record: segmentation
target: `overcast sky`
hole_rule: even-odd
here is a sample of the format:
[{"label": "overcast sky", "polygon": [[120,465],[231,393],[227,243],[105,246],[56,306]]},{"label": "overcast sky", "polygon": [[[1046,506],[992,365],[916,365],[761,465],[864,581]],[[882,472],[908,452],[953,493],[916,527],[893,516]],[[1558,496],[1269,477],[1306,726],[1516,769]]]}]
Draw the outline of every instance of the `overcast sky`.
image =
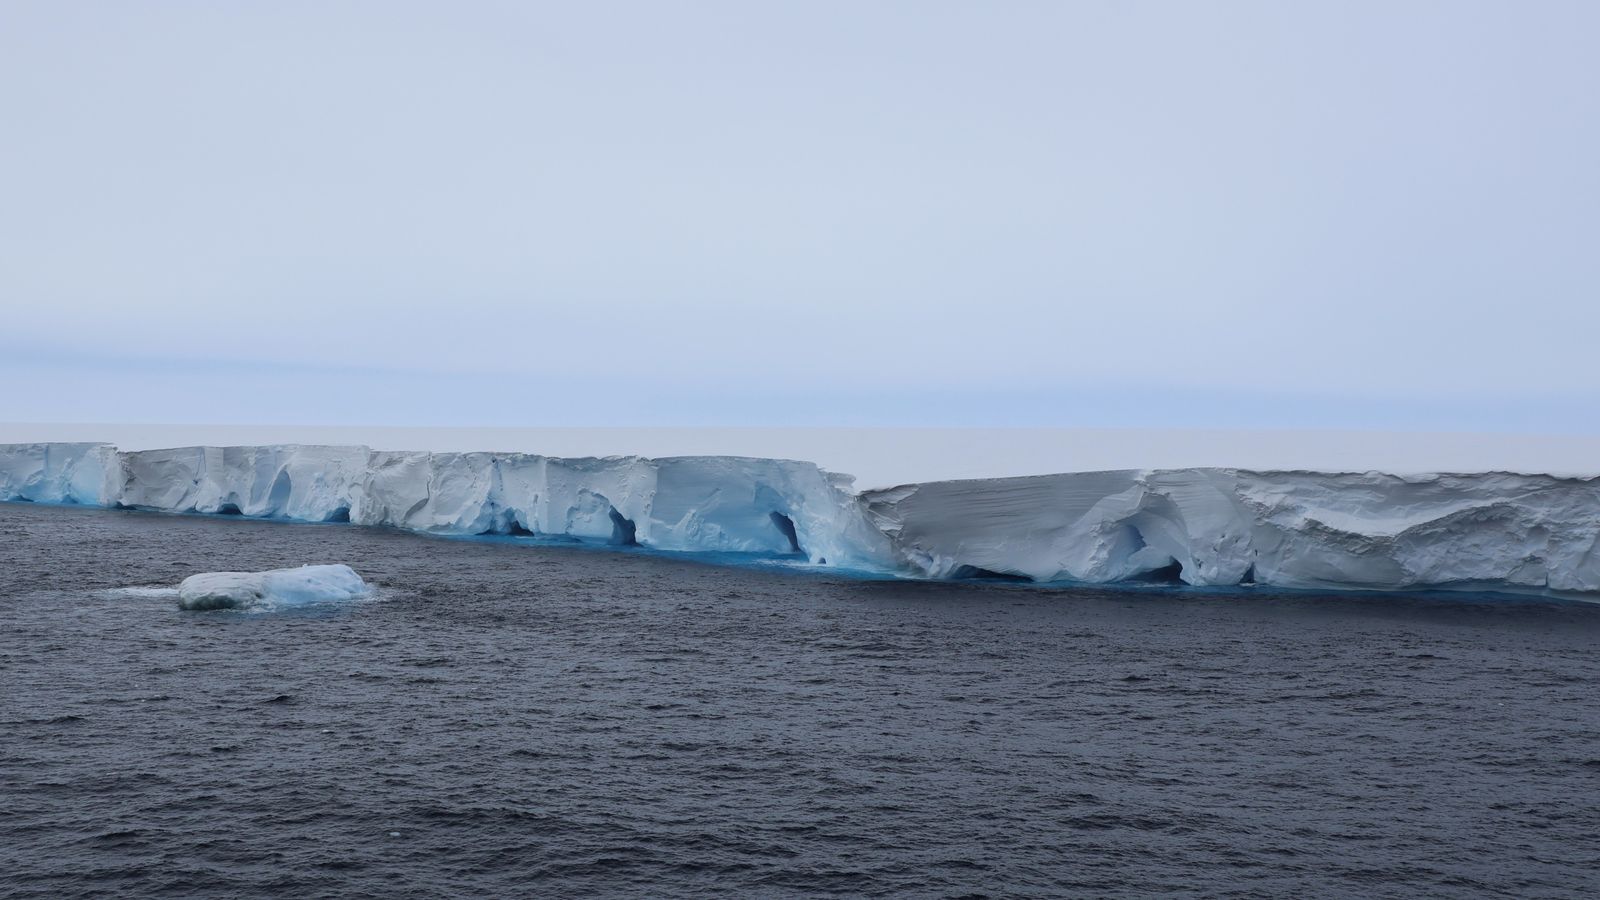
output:
[{"label": "overcast sky", "polygon": [[1518,2],[578,3],[0,2],[0,420],[488,424],[978,424],[1430,428],[1548,432],[1600,432],[1595,350],[1600,316],[1600,2]]}]

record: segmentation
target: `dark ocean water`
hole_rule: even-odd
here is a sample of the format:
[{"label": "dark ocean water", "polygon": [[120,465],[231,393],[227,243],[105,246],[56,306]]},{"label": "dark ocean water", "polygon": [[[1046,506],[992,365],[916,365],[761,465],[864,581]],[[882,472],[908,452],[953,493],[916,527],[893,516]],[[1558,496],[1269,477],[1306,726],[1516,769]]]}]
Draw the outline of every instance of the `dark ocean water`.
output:
[{"label": "dark ocean water", "polygon": [[[718,568],[643,555],[439,540],[379,531],[0,504],[0,894],[48,897],[155,894],[253,896],[787,896],[1121,896],[1582,897],[1600,889],[1600,606],[1406,597],[1196,595],[856,581]],[[196,571],[275,567],[345,561],[381,588],[376,600],[268,613],[180,612],[171,598],[106,590],[173,583]]]}]

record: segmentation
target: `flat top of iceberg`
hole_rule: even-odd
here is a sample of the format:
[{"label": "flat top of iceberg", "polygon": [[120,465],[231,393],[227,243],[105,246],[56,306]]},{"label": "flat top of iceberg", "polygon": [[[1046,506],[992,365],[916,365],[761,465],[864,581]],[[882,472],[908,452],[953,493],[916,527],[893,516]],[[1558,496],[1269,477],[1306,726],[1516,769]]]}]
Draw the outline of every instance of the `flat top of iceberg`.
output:
[{"label": "flat top of iceberg", "polygon": [[216,572],[191,575],[178,586],[179,608],[190,610],[221,609],[255,609],[349,600],[368,595],[371,591],[361,577],[346,564],[314,565],[257,572]]},{"label": "flat top of iceberg", "polygon": [[906,483],[1116,469],[1162,469],[1226,467],[1262,470],[1433,472],[1509,471],[1530,474],[1591,473],[1600,459],[1600,434],[1556,435],[1486,434],[1320,429],[721,427],[610,427],[476,428],[359,426],[70,424],[0,422],[0,443],[47,441],[110,441],[125,451],[184,446],[250,445],[367,446],[381,450],[480,451],[488,448],[566,458],[638,455],[651,458],[719,455],[810,460],[829,472],[851,473],[862,488],[879,488]]}]

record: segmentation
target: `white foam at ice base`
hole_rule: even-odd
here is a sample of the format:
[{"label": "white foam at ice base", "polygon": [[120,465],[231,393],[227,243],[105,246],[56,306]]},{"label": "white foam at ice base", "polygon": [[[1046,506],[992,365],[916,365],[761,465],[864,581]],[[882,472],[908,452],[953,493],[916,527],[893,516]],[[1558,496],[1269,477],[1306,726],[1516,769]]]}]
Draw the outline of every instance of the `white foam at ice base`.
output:
[{"label": "white foam at ice base", "polygon": [[102,599],[176,599],[179,593],[176,587],[125,587],[96,591],[96,596]]},{"label": "white foam at ice base", "polygon": [[177,590],[180,608],[188,610],[233,609],[260,609],[350,600],[370,595],[370,589],[356,572],[347,565],[314,565],[257,572],[217,572],[192,575],[182,581]]}]

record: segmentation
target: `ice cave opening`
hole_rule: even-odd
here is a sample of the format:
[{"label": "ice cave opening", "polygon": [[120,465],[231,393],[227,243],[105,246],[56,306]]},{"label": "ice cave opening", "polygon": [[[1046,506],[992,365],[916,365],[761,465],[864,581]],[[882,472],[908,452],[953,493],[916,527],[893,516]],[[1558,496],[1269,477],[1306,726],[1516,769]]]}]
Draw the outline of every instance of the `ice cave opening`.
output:
[{"label": "ice cave opening", "polygon": [[515,511],[510,509],[501,509],[495,513],[490,524],[477,534],[483,536],[500,535],[518,537],[533,537],[537,534],[523,525]]},{"label": "ice cave opening", "polygon": [[608,512],[613,525],[613,531],[611,539],[612,544],[624,546],[634,546],[638,545],[636,534],[637,528],[635,522],[623,516],[615,507],[611,507]]},{"label": "ice cave opening", "polygon": [[770,514],[771,520],[788,541],[791,553],[802,553],[803,550],[799,542],[797,532],[792,518],[782,513],[773,510]]},{"label": "ice cave opening", "polygon": [[1169,563],[1159,567],[1135,574],[1125,579],[1127,583],[1156,584],[1179,585],[1186,584],[1182,577],[1183,565],[1175,559]]},{"label": "ice cave opening", "polygon": [[954,569],[948,577],[952,580],[962,581],[977,580],[996,581],[1020,583],[1031,583],[1033,579],[1025,575],[1003,573],[971,565],[963,564]]}]

